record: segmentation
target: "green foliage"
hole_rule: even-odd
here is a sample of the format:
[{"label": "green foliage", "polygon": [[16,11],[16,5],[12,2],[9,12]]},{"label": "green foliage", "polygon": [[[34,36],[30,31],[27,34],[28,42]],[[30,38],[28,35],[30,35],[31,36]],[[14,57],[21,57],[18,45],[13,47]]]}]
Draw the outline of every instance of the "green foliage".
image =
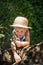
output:
[{"label": "green foliage", "polygon": [[0,38],[4,37],[4,34],[0,34]]},{"label": "green foliage", "polygon": [[[6,35],[10,38],[11,37],[11,31],[12,31],[12,28],[11,29],[9,25],[11,25],[13,23],[13,21],[15,19],[16,16],[24,16],[28,18],[29,21],[29,24],[27,25],[32,26],[32,30],[30,30],[30,39],[31,39],[31,44],[37,43],[43,40],[43,7],[42,6],[43,6],[43,0],[2,0],[0,1],[0,34],[4,34],[5,36],[3,41],[2,38],[0,39],[1,42],[0,44],[2,43],[3,44],[4,41],[4,44],[7,44],[8,43],[9,46],[9,41],[10,41],[10,39],[9,40],[7,40],[7,43],[5,42],[5,37],[6,37]],[[7,39],[9,39],[7,38]],[[2,41],[1,41],[2,40]]]}]

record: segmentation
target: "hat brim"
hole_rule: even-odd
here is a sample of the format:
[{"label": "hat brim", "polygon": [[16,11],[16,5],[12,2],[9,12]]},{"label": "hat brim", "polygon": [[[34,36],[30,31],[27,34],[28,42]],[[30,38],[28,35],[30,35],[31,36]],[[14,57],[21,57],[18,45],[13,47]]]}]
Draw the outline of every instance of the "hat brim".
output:
[{"label": "hat brim", "polygon": [[32,27],[29,27],[21,25],[9,25],[12,27],[18,27],[25,28],[32,29]]}]

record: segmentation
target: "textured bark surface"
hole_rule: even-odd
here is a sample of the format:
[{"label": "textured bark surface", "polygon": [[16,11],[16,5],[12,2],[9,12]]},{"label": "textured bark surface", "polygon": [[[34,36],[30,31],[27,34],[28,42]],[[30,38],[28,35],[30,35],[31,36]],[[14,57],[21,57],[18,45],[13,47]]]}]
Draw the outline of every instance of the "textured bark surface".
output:
[{"label": "textured bark surface", "polygon": [[43,42],[40,42],[40,43],[33,45],[32,46],[23,48],[20,55],[21,55],[22,59],[23,60],[19,63],[17,63],[14,61],[13,54],[11,48],[9,49],[5,49],[5,50],[0,47],[0,65],[17,65],[15,64],[22,65],[43,65]]}]

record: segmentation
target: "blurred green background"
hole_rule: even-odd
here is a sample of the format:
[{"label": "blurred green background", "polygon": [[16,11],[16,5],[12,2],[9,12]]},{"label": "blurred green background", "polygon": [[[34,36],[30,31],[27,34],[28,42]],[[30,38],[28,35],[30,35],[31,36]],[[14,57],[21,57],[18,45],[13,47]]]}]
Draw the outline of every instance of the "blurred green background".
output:
[{"label": "blurred green background", "polygon": [[43,0],[0,0],[0,46],[2,46],[4,48],[9,48],[10,46],[10,42],[12,41],[10,41],[12,34],[12,29],[14,29],[9,26],[10,25],[12,24],[14,19],[15,19],[15,17],[19,16],[23,16],[28,18],[29,22],[29,24],[28,25],[32,27],[32,30],[30,30],[30,40],[31,44],[36,44],[42,41],[43,41]]}]

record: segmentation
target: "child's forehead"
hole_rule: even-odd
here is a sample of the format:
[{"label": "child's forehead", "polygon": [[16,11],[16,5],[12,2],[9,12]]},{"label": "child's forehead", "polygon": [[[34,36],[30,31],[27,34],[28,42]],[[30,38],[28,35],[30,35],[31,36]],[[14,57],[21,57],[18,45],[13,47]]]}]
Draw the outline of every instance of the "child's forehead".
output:
[{"label": "child's forehead", "polygon": [[27,30],[25,28],[17,27],[14,28],[17,30]]}]

